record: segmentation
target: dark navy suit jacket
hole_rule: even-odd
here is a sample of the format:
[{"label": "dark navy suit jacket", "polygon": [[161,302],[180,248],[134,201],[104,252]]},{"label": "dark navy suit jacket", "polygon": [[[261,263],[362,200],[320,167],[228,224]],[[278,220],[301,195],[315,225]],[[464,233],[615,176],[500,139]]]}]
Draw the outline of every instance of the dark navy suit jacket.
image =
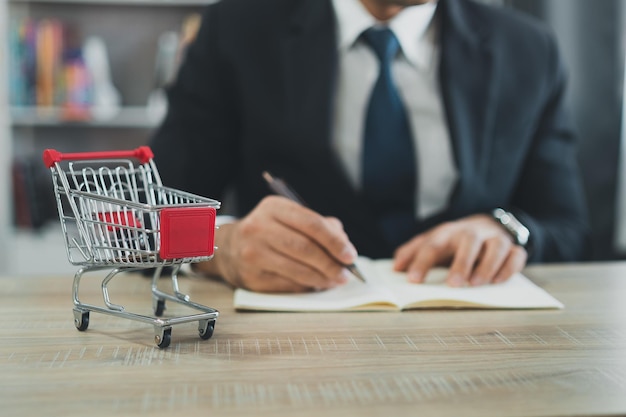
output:
[{"label": "dark navy suit jacket", "polygon": [[[337,58],[336,25],[331,0],[225,0],[207,8],[197,39],[190,47],[176,82],[168,92],[170,102],[167,117],[151,142],[164,184],[220,200],[228,188],[234,189],[240,216],[251,210],[269,191],[260,174],[266,170],[289,181],[313,210],[340,218],[360,254],[375,257],[390,257],[394,248],[386,247],[366,201],[352,188],[330,146]],[[445,221],[502,207],[515,212],[531,231],[532,247],[531,261],[563,261],[581,259],[587,243],[587,218],[571,126],[564,109],[565,75],[552,34],[536,22],[506,9],[487,6],[467,0],[440,0],[437,13],[440,20],[441,50],[440,79],[447,120],[460,177],[446,210],[420,223],[415,234]]]}]

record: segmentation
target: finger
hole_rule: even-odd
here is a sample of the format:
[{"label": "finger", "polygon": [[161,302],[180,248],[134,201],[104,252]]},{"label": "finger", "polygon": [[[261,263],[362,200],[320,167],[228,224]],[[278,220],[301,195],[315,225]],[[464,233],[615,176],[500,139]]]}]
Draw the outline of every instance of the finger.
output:
[{"label": "finger", "polygon": [[237,226],[237,244],[232,244],[228,262],[224,262],[225,275],[230,277],[229,281],[236,285],[241,285],[244,279],[248,286],[263,272],[269,272],[277,274],[306,286],[320,288],[327,288],[345,283],[348,276],[348,271],[331,258],[314,243],[305,236],[279,222],[275,222],[269,227],[270,221],[260,221],[248,218],[239,222]]},{"label": "finger", "polygon": [[393,257],[393,269],[396,271],[407,271],[410,264],[413,260],[418,252],[424,240],[424,235],[419,235],[395,250]]},{"label": "finger", "polygon": [[[309,237],[281,221],[282,217],[302,210],[301,206],[281,197],[266,197],[250,215],[238,222],[235,237],[230,241],[231,253],[228,275],[235,284],[245,278],[248,286],[263,272],[273,273],[308,287],[329,288],[346,282],[349,274],[347,270],[323,250]],[[304,210],[305,216],[311,210]]]},{"label": "finger", "polygon": [[325,251],[307,237],[286,227],[282,226],[269,232],[268,239],[269,251],[262,258],[248,259],[248,262],[262,266],[266,270],[271,271],[306,286],[322,289],[330,288],[344,284],[349,280],[349,271],[340,264]]},{"label": "finger", "polygon": [[357,252],[355,248],[349,240],[343,229],[338,230],[336,221],[327,219],[315,212],[307,208],[283,198],[276,198],[284,201],[277,203],[282,209],[276,212],[275,218],[276,220],[308,237],[315,242],[325,251],[341,263],[346,264],[354,263],[357,257]]},{"label": "finger", "polygon": [[[349,278],[349,273],[345,267],[315,242],[310,239],[310,237],[292,230],[286,229],[283,233],[279,233],[273,238],[269,242],[270,247],[296,263],[302,266],[300,269],[292,272],[300,274],[293,279],[306,279],[306,273],[315,274],[316,284],[317,287],[326,288],[338,285],[345,284]],[[280,267],[279,271],[283,271],[288,265]]]},{"label": "finger", "polygon": [[449,255],[443,246],[436,244],[432,241],[426,241],[419,249],[414,258],[411,262],[407,270],[407,278],[410,282],[417,283],[423,283],[426,275],[431,268],[439,264],[440,262],[449,257]]},{"label": "finger", "polygon": [[502,267],[510,253],[513,244],[508,237],[500,237],[498,236],[485,241],[483,248],[484,252],[473,272],[470,279],[470,284],[476,286],[483,285],[491,282]]},{"label": "finger", "polygon": [[[315,269],[273,250],[267,250],[262,252],[254,249],[250,249],[242,252],[241,258],[243,265],[254,266],[250,268],[244,268],[241,273],[241,283],[247,287],[259,288],[261,278],[267,275],[278,276],[299,286],[311,289],[328,289],[342,284],[348,281],[347,271],[338,273],[343,275],[343,279],[336,279],[332,280],[325,276]],[[271,287],[270,283],[264,283],[263,288],[268,291]]]},{"label": "finger", "polygon": [[259,292],[285,293],[304,292],[315,290],[316,288],[305,285],[303,285],[292,280],[271,272],[264,271],[257,275],[253,278],[248,280],[243,280],[242,287],[252,291]]},{"label": "finger", "polygon": [[458,287],[466,285],[469,281],[477,259],[480,253],[483,243],[475,233],[463,233],[459,239],[458,248],[453,258],[453,259],[446,282],[452,287]]},{"label": "finger", "polygon": [[528,256],[527,251],[522,247],[518,245],[513,245],[509,254],[507,258],[502,267],[493,280],[494,283],[498,283],[503,282],[507,280],[514,274],[521,271],[526,264]]},{"label": "finger", "polygon": [[345,233],[343,226],[343,223],[337,218],[332,216],[328,216],[324,218],[328,221],[330,227],[332,227],[337,231],[343,233]]}]

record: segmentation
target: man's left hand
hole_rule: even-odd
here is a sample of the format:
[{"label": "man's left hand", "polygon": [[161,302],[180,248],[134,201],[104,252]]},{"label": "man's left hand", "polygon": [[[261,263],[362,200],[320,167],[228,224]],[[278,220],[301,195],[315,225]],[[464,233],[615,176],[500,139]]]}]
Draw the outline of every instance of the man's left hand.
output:
[{"label": "man's left hand", "polygon": [[506,281],[509,277],[523,269],[527,260],[527,251],[521,246],[515,244],[512,238],[494,219],[487,215],[481,214],[467,217],[456,221],[444,223],[428,231],[417,236],[397,249],[394,255],[394,270],[407,272],[409,282],[422,283],[430,269],[436,266],[449,266],[449,273],[446,281],[448,285],[456,287],[468,285],[475,286]]}]

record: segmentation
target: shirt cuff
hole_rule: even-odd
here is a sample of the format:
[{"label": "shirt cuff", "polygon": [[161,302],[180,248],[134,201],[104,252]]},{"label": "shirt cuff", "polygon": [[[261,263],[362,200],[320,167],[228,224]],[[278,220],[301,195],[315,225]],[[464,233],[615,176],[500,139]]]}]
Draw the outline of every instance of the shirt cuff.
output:
[{"label": "shirt cuff", "polygon": [[229,215],[218,215],[217,214],[215,223],[216,227],[218,227],[227,224],[233,223],[239,219],[235,216]]},{"label": "shirt cuff", "polygon": [[[228,224],[233,223],[239,219],[235,216],[227,215],[217,215],[215,223],[216,228]],[[200,276],[201,274],[195,271],[192,267],[192,263],[183,263],[180,268],[179,273],[185,276]]]}]

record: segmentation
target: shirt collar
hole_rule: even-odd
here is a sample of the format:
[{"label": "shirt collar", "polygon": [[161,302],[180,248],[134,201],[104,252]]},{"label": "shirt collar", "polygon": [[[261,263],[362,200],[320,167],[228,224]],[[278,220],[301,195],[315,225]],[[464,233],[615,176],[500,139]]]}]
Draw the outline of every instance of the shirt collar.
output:
[{"label": "shirt collar", "polygon": [[[431,25],[436,9],[438,1],[434,0],[422,5],[408,7],[387,23],[398,39],[403,53],[412,65],[421,66],[429,64],[424,62],[424,54],[420,54],[420,45],[428,39],[428,29]],[[367,10],[360,0],[332,0],[336,16],[338,28],[338,46],[340,52],[345,52],[355,44],[362,32],[371,27],[380,24]]]}]

